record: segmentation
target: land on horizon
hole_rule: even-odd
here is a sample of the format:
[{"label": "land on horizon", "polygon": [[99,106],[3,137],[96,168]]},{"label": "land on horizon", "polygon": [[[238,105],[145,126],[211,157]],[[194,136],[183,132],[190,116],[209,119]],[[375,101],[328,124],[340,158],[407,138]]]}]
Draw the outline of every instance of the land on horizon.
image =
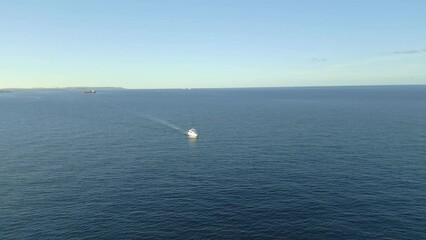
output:
[{"label": "land on horizon", "polygon": [[56,87],[52,88],[48,87],[45,88],[41,87],[38,87],[34,88],[0,88],[0,92],[3,91],[11,91],[30,90],[80,90],[78,91],[95,89],[98,90],[120,90],[125,89],[127,88],[119,87]]},{"label": "land on horizon", "polygon": [[106,90],[172,90],[203,89],[255,89],[259,88],[259,89],[263,88],[267,89],[280,88],[335,88],[358,87],[391,87],[395,86],[395,87],[399,86],[403,87],[404,86],[426,86],[426,84],[385,84],[381,85],[374,84],[370,85],[335,85],[325,86],[321,85],[317,86],[289,86],[271,87],[265,86],[259,87],[261,86],[253,87],[238,87],[206,88],[194,87],[196,88],[136,88],[114,87],[80,87],[82,86],[74,87],[56,87],[52,88],[48,87],[42,88],[44,87],[28,88],[0,88],[0,93],[10,92],[15,91],[21,91],[44,90],[75,90],[79,91],[90,90],[95,90],[99,91]]}]

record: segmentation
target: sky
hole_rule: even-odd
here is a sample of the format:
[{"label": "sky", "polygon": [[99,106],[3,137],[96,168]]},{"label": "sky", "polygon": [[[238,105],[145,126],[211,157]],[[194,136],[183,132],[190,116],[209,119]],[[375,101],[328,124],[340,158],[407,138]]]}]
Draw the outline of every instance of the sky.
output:
[{"label": "sky", "polygon": [[257,0],[115,0],[70,0],[66,1],[48,0],[2,0],[0,4],[0,88],[21,88],[90,86],[95,87],[107,86],[131,88],[204,88],[369,85],[426,84],[426,1],[422,0]]}]

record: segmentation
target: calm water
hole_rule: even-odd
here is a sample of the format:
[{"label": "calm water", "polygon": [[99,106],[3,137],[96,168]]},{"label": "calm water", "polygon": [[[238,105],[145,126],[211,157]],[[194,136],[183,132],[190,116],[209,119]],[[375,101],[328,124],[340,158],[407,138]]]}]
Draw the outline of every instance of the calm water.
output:
[{"label": "calm water", "polygon": [[[426,86],[366,87],[208,90],[138,90],[106,91],[95,94],[82,94],[77,91],[32,91],[0,94],[0,239],[137,239],[379,239],[426,239]],[[180,132],[193,126],[200,132],[199,140],[190,141]]]}]

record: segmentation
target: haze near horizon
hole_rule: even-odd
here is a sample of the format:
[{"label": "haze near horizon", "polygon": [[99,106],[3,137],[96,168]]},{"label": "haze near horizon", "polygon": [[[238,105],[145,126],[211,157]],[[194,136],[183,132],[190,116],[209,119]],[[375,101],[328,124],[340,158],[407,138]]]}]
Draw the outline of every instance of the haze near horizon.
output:
[{"label": "haze near horizon", "polygon": [[89,86],[93,87],[108,86],[131,88],[194,88],[259,87],[369,85],[426,84],[426,29],[422,26],[426,25],[426,2],[420,1],[244,1],[97,1],[44,1],[1,1],[0,8],[2,13],[0,47],[0,88],[21,88]]}]

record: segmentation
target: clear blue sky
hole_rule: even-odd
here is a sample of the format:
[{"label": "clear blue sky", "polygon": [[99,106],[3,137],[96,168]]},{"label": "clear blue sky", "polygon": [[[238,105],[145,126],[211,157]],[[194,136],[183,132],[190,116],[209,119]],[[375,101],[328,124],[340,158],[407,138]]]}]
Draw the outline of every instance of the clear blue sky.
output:
[{"label": "clear blue sky", "polygon": [[402,84],[426,84],[426,0],[313,0],[309,1],[299,0],[290,1],[282,0],[142,0],[138,1],[75,0],[61,1],[33,0],[29,1],[3,0],[0,4],[0,88],[19,87],[117,86],[133,88],[246,87]]}]

